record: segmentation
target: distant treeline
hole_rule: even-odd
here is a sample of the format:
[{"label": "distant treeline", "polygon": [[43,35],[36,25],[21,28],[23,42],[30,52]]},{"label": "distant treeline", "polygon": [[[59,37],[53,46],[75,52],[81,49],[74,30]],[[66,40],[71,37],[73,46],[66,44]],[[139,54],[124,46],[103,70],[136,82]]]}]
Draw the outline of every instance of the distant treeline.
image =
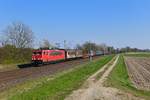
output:
[{"label": "distant treeline", "polygon": [[144,49],[132,48],[128,46],[127,47],[119,49],[115,49],[120,53],[133,52],[150,52],[150,50],[148,49]]}]

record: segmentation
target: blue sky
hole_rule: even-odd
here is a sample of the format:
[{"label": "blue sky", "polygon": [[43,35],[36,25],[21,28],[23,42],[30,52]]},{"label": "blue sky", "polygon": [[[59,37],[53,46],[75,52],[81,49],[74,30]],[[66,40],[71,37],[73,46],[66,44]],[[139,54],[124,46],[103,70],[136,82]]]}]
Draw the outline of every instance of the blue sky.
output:
[{"label": "blue sky", "polygon": [[36,45],[43,39],[47,39],[51,42],[57,42],[62,43],[63,39],[70,43],[69,44],[73,46],[77,43],[82,43],[85,41],[90,41],[98,43],[106,43],[107,45],[111,45],[115,47],[123,47],[128,46],[140,48],[150,48],[150,0],[0,0],[0,31],[4,30],[7,25],[14,21],[20,21],[30,26],[35,34],[36,40]]}]

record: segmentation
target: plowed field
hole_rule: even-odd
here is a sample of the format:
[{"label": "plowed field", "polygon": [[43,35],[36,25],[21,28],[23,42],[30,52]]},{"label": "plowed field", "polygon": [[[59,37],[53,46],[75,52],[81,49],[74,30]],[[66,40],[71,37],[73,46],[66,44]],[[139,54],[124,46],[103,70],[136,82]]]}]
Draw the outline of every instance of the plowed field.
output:
[{"label": "plowed field", "polygon": [[135,86],[137,88],[143,90],[150,90],[150,58],[146,57],[125,57],[125,60],[127,67],[130,78]]}]

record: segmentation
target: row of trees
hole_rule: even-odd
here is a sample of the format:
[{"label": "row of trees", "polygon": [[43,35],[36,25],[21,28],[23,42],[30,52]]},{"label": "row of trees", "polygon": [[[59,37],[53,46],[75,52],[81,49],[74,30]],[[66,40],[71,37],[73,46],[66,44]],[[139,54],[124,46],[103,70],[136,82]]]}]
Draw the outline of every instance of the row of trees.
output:
[{"label": "row of trees", "polygon": [[[78,44],[72,49],[83,50],[85,52],[89,52],[90,50],[95,51],[101,51],[108,54],[109,53],[115,53],[115,49],[112,47],[110,47],[104,44],[97,44],[93,42],[88,41],[82,44]],[[60,48],[60,46],[56,44],[51,44],[48,40],[44,40],[39,44],[41,44],[40,47],[40,49],[44,49],[42,48],[46,49],[44,48],[53,49]],[[62,48],[67,49],[71,49],[70,46],[69,46],[65,44],[67,42],[64,42],[64,47]]]},{"label": "row of trees", "polygon": [[95,51],[101,51],[105,53],[105,54],[108,53],[106,54],[111,53],[115,53],[115,49],[112,47],[110,47],[104,44],[98,44],[88,41],[86,42],[81,45],[77,44],[75,48],[75,49],[79,49],[85,51],[85,52],[89,52],[90,50]]},{"label": "row of trees", "polygon": [[117,50],[121,53],[130,52],[150,52],[150,50],[148,49],[144,49],[132,48],[128,46],[127,47],[119,49]]},{"label": "row of trees", "polygon": [[[29,26],[28,26],[23,23],[19,22],[15,22],[11,24],[3,31],[2,30],[0,41],[0,63],[14,63],[25,62],[29,62],[31,59],[32,51],[34,48],[34,34],[32,30],[31,30]],[[141,50],[136,48],[132,48],[128,47],[119,49],[114,49],[114,47],[105,45],[106,44],[99,44],[101,45],[88,41],[82,44],[78,44],[72,49],[77,49],[82,50],[86,52],[89,52],[90,50],[95,51],[99,50],[104,52],[105,53],[117,53],[130,52],[147,51],[149,50]],[[47,48],[51,49],[60,48],[60,43],[53,44],[48,41],[46,39],[42,41],[39,46],[39,49]],[[64,49],[70,49],[70,47],[71,46],[67,45],[66,41],[63,42],[64,46]]]}]

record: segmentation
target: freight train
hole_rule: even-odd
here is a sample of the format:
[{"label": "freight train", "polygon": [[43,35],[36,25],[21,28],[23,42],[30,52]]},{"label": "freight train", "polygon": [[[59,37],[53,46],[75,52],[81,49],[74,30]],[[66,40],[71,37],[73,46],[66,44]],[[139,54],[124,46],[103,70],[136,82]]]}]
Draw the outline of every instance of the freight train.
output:
[{"label": "freight train", "polygon": [[33,50],[32,57],[32,64],[37,64],[35,65],[39,64],[43,64],[52,62],[63,61],[73,59],[82,58],[86,58],[90,56],[94,56],[103,55],[103,52],[102,51],[98,51],[94,52],[92,50],[92,53],[84,52],[82,50],[68,49],[46,49],[44,50]]}]

